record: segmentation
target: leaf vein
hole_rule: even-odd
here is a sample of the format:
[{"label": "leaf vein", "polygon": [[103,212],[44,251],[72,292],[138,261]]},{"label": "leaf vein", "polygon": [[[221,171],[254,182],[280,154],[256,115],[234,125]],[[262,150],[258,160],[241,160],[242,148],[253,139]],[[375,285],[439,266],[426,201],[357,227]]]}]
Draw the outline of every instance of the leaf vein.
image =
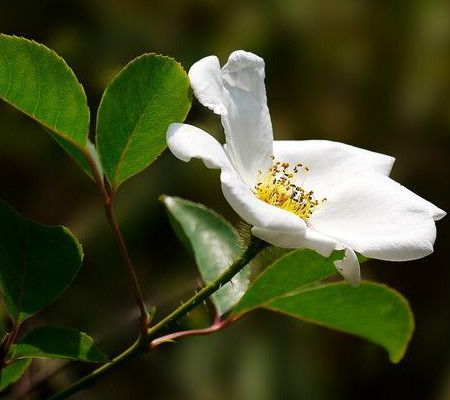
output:
[{"label": "leaf vein", "polygon": [[1,53],[4,58],[5,59],[9,74],[8,86],[7,87],[6,91],[3,95],[3,97],[6,97],[8,94],[11,86],[12,78],[12,73],[11,64],[8,57],[5,52],[2,51]]},{"label": "leaf vein", "polygon": [[33,117],[35,117],[35,114],[40,102],[41,96],[42,86],[41,77],[38,66],[34,57],[31,57],[32,61],[33,59],[33,65],[34,63],[36,73],[38,85],[38,96],[32,114]]},{"label": "leaf vein", "polygon": [[[143,111],[140,111],[140,115],[133,128],[125,146],[122,151],[114,172],[114,181],[116,180],[119,173],[124,160],[129,148],[130,144],[137,133],[137,128],[140,124],[144,117],[149,114],[148,109],[153,101],[163,95],[159,93],[154,93],[148,101],[146,106],[145,106]],[[140,106],[137,107],[141,110]]]}]

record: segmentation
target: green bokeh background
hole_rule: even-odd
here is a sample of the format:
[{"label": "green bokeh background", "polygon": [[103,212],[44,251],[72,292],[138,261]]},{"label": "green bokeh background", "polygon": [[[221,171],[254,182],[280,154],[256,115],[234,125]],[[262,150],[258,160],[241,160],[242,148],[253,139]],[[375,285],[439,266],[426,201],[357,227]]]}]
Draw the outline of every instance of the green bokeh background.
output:
[{"label": "green bokeh background", "polygon": [[[85,87],[93,117],[107,82],[130,60],[146,51],[174,56],[187,70],[195,60],[216,53],[224,64],[230,52],[238,48],[252,51],[265,58],[267,93],[276,139],[333,139],[397,157],[392,177],[447,211],[450,207],[449,173],[450,77],[450,2],[443,0],[374,1],[288,0],[256,1],[170,0],[162,1],[0,1],[0,32],[27,37],[48,45],[66,59]],[[450,399],[450,333],[449,302],[450,272],[446,255],[450,236],[448,218],[439,223],[435,253],[423,260],[401,263],[370,261],[363,266],[363,278],[384,282],[401,291],[409,299],[416,316],[416,331],[405,359],[398,365],[390,364],[385,352],[368,342],[261,310],[225,331],[209,337],[188,339],[159,348],[152,354],[134,360],[90,390],[72,397],[76,399],[270,400],[287,399]],[[81,239],[86,254],[84,266],[73,286],[58,301],[29,323],[28,327],[44,323],[79,328],[102,340],[104,350],[114,352],[130,343],[137,328],[135,308],[125,274],[94,185],[38,125],[2,102],[0,108],[0,196],[23,214],[44,224],[67,224]],[[122,186],[116,209],[149,302],[158,305],[156,318],[160,318],[195,290],[198,276],[193,261],[172,233],[158,196],[163,193],[200,201],[239,225],[239,220],[222,197],[217,171],[207,170],[198,160],[185,165],[166,151],[151,167]],[[36,390],[30,399],[41,398],[87,372],[89,367],[77,364],[68,367]],[[221,138],[222,132],[218,119],[195,101],[187,120]],[[12,398],[58,366],[57,361],[35,363],[30,371],[8,396]],[[201,309],[182,322],[186,326],[207,324],[208,313]]]}]

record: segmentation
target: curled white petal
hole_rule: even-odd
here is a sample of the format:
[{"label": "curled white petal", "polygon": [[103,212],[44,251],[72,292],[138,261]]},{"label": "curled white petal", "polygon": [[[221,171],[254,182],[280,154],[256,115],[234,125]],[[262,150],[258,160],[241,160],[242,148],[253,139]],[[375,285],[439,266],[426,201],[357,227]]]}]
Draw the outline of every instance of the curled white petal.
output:
[{"label": "curled white petal", "polygon": [[229,159],[244,181],[251,187],[255,184],[257,170],[267,168],[273,151],[272,146],[273,139],[272,128],[267,102],[264,81],[264,63],[263,59],[251,53],[243,51],[236,51],[231,54],[227,63],[221,71],[217,57],[213,56],[207,57],[194,64],[189,71],[189,76],[194,93],[201,103],[221,116],[221,121],[224,128],[227,143],[226,148]]},{"label": "curled white petal", "polygon": [[424,257],[432,252],[436,234],[434,219],[442,214],[439,209],[391,179],[381,174],[375,173],[359,174],[341,184],[335,184],[333,189],[327,195],[328,200],[317,210],[312,215],[308,223],[316,230],[331,237],[368,257],[392,261],[404,261]]},{"label": "curled white petal", "polygon": [[334,263],[337,269],[344,279],[348,282],[355,287],[359,285],[361,280],[360,266],[355,252],[350,248],[343,245],[338,245],[337,248],[338,250],[345,249],[345,255],[343,259],[335,261]]},{"label": "curled white petal", "polygon": [[223,84],[222,74],[219,61],[216,56],[208,56],[193,64],[189,71],[189,76],[192,88],[196,97],[202,105],[210,109],[215,113],[221,115],[226,116],[227,112],[225,92]]},{"label": "curled white petal", "polygon": [[308,171],[303,170],[298,174],[299,183],[304,185],[309,190],[313,190],[318,196],[327,197],[327,192],[332,188],[339,184],[339,185],[358,174],[370,171],[375,171],[387,176],[390,174],[395,159],[387,155],[362,149],[342,143],[324,140],[306,140],[302,141],[274,141],[274,155],[276,159],[293,164],[301,163],[308,168]]},{"label": "curled white petal", "polygon": [[223,148],[217,140],[207,133],[200,129],[187,124],[176,123],[172,123],[168,129],[166,137],[167,143],[169,148],[174,155],[181,160],[187,162],[194,158],[202,159],[205,165],[209,168],[228,169],[233,169],[225,153]]}]

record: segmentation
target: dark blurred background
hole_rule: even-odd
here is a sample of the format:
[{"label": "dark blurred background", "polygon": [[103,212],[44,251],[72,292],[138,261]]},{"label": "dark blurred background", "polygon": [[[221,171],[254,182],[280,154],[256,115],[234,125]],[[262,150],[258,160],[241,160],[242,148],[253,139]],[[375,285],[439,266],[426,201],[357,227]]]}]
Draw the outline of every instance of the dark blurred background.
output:
[{"label": "dark blurred background", "polygon": [[[333,139],[397,157],[392,177],[445,210],[449,211],[450,39],[450,1],[440,0],[371,1],[293,0],[279,1],[145,0],[0,1],[0,32],[19,35],[44,43],[65,58],[85,87],[94,120],[104,87],[129,60],[145,52],[163,53],[178,59],[186,69],[203,56],[216,54],[223,64],[232,50],[243,49],[257,53],[266,60],[266,86],[276,139]],[[363,266],[363,277],[389,284],[403,293],[410,301],[416,317],[416,331],[404,360],[398,365],[391,364],[383,350],[363,340],[260,310],[227,330],[209,337],[187,338],[132,361],[88,391],[78,394],[74,399],[272,400],[285,399],[450,399],[450,271],[446,254],[449,241],[449,218],[439,222],[435,254],[419,261],[399,263],[370,261]],[[101,340],[104,350],[114,353],[130,344],[137,329],[137,317],[125,272],[107,224],[96,188],[76,165],[38,125],[2,102],[0,108],[0,196],[29,218],[48,224],[65,224],[78,234],[86,252],[84,267],[73,285],[56,303],[29,322],[28,327],[43,323],[76,327]],[[222,196],[217,171],[206,170],[200,162],[182,163],[166,151],[152,166],[123,185],[117,203],[118,216],[150,304],[158,304],[157,319],[161,317],[194,291],[198,275],[193,261],[172,232],[158,197],[162,192],[205,203],[238,225],[239,221]],[[87,365],[71,364],[35,390],[32,398],[42,398],[91,370]],[[187,121],[221,137],[220,121],[195,101]],[[60,363],[39,361],[13,390],[10,399],[59,367]],[[203,307],[182,323],[186,326],[197,326],[208,323],[209,314]]]}]

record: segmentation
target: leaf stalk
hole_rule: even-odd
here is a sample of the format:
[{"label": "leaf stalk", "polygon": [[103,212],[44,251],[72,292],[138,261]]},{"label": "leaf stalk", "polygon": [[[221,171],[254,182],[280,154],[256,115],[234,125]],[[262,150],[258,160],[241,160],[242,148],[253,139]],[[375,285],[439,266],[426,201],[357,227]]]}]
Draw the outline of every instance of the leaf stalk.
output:
[{"label": "leaf stalk", "polygon": [[83,150],[83,154],[87,161],[93,173],[94,178],[102,196],[104,204],[106,216],[113,233],[122,258],[127,270],[135,299],[140,311],[140,329],[141,335],[145,335],[149,325],[150,320],[136,270],[130,256],[123,236],[115,216],[114,208],[115,192],[111,192],[107,190],[104,180],[91,154],[87,150]]}]

